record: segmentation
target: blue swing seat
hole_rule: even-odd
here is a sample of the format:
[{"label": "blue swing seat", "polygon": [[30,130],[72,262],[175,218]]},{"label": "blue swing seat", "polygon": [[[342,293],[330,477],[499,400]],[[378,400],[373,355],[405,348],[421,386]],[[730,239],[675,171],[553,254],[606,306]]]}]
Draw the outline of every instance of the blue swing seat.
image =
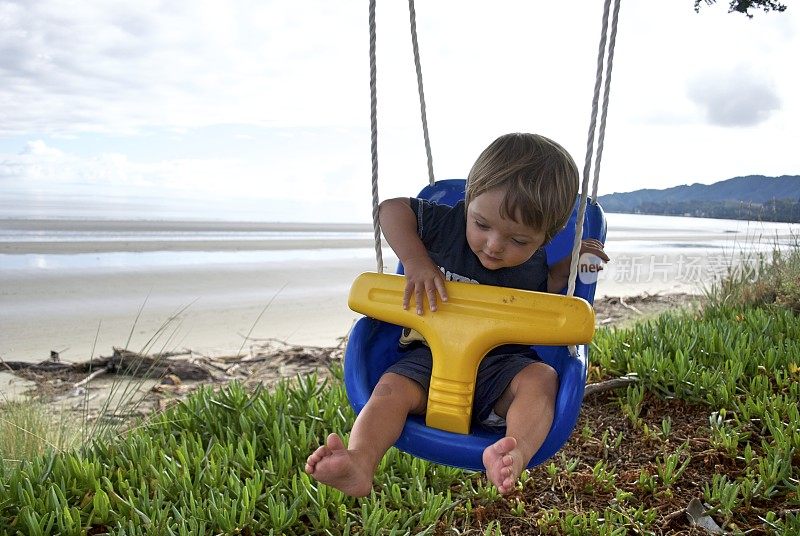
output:
[{"label": "blue swing seat", "polygon": [[[344,370],[345,386],[349,400],[356,413],[361,411],[384,371],[401,357],[397,347],[402,327],[363,316],[351,330],[345,353]],[[544,442],[527,467],[536,466],[554,455],[568,439],[576,424],[582,402],[588,367],[588,345],[578,346],[578,357],[571,357],[566,346],[533,346],[541,359],[555,369],[559,378],[559,388],[556,400],[554,421]],[[425,426],[424,416],[412,416],[408,418],[402,433],[395,445],[400,450],[436,463],[476,471],[483,470],[482,455],[484,449],[503,436],[475,425],[468,436]],[[453,205],[464,198],[465,180],[444,180],[423,188],[418,197],[442,204]],[[577,204],[566,227],[545,247],[548,261],[551,265],[571,253],[578,208]],[[598,204],[588,203],[584,220],[583,237],[605,241],[606,223],[602,209]],[[593,303],[596,283],[585,284],[578,278],[574,295]],[[402,265],[397,272],[402,273]]]}]

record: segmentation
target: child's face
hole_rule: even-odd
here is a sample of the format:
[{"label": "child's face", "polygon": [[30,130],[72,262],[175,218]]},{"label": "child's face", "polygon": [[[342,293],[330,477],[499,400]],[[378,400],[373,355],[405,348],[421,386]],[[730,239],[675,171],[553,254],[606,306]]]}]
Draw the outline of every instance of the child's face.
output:
[{"label": "child's face", "polygon": [[467,207],[467,224],[466,233],[469,246],[485,268],[492,270],[517,266],[525,262],[544,244],[545,232],[502,217],[500,210],[506,192],[506,188],[494,188],[476,197]]}]

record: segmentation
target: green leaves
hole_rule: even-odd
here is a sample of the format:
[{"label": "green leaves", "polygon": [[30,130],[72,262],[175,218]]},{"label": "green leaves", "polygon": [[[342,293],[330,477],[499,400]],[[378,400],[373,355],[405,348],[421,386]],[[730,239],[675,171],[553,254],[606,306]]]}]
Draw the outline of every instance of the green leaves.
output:
[{"label": "green leaves", "polygon": [[[332,535],[433,533],[437,527],[458,526],[462,532],[502,534],[507,518],[523,520],[546,534],[613,534],[657,532],[659,512],[641,504],[643,497],[656,501],[675,501],[700,463],[721,463],[728,473],[696,485],[715,517],[727,524],[753,518],[747,509],[760,508],[765,530],[789,533],[798,526],[797,516],[764,510],[772,501],[796,509],[800,500],[800,413],[797,402],[800,398],[800,320],[790,311],[721,307],[709,307],[701,313],[670,314],[626,330],[598,331],[592,355],[597,375],[612,376],[635,372],[641,380],[610,398],[624,417],[625,431],[609,427],[597,433],[586,424],[572,436],[583,450],[563,452],[537,473],[551,494],[591,493],[607,497],[608,508],[594,511],[542,510],[524,494],[532,485],[526,472],[508,504],[482,475],[435,465],[391,449],[380,463],[371,496],[357,500],[316,482],[302,470],[306,458],[332,430],[345,435],[354,421],[337,368],[331,381],[309,376],[278,384],[272,392],[233,384],[218,392],[206,389],[120,438],[102,438],[82,450],[47,454],[15,466],[0,466],[0,534],[84,534],[92,530],[125,535],[168,534],[323,534]],[[652,415],[654,395],[680,398],[699,411],[699,454],[674,415]],[[615,452],[634,439],[656,451],[632,472],[616,464]],[[491,503],[505,505],[495,519],[485,517]]]},{"label": "green leaves", "polygon": [[[800,352],[800,319],[789,309],[734,306],[718,303],[705,307],[702,312],[667,314],[625,330],[601,330],[595,337],[593,358],[607,375],[639,374],[640,382],[628,388],[619,398],[620,410],[635,427],[647,428],[640,416],[645,392],[682,399],[688,403],[707,407],[709,412],[708,430],[698,430],[698,436],[707,435],[712,451],[731,461],[729,467],[743,464],[743,470],[716,477],[704,486],[704,499],[728,522],[735,519],[737,512],[744,514],[754,501],[798,502],[797,488],[800,475],[796,461],[800,452],[800,389],[797,363]],[[642,470],[636,483],[638,491],[671,497],[670,487],[679,480],[692,461],[685,443],[681,448],[657,459],[653,471]],[[672,422],[663,418],[658,435],[663,442],[670,441]]]},{"label": "green leaves", "polygon": [[310,376],[279,384],[272,394],[262,389],[251,392],[235,383],[216,393],[206,389],[119,439],[101,439],[82,451],[51,454],[16,468],[3,467],[0,489],[0,532],[18,530],[27,534],[83,534],[91,527],[104,527],[117,534],[348,534],[410,534],[433,527],[454,505],[449,489],[465,479],[464,472],[431,464],[391,450],[376,478],[376,490],[386,490],[357,501],[312,480],[302,469],[306,458],[331,430],[342,432],[350,429],[353,417],[341,383],[329,384]]}]

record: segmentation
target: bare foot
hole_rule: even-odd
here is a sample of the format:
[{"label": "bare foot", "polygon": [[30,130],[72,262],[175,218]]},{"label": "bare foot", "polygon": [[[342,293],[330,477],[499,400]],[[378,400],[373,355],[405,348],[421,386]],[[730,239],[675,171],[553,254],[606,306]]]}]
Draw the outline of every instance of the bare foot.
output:
[{"label": "bare foot", "polygon": [[504,437],[488,447],[484,451],[482,457],[487,476],[501,494],[507,494],[514,490],[518,479],[525,465],[525,461],[522,460],[522,454],[516,449],[517,443],[514,437]]},{"label": "bare foot", "polygon": [[346,449],[342,440],[337,434],[331,433],[327,439],[326,445],[321,446],[308,457],[305,470],[320,482],[336,488],[348,495],[356,497],[368,496],[372,489],[372,480],[373,474],[364,463],[360,463],[356,453]]}]

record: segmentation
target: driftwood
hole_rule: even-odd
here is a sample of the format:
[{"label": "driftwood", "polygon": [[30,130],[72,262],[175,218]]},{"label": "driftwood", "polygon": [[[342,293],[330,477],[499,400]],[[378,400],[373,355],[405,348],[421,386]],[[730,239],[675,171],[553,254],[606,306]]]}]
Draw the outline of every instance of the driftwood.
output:
[{"label": "driftwood", "polygon": [[642,315],[643,314],[641,310],[640,310],[634,306],[627,304],[621,296],[619,299],[620,306],[621,305],[626,308],[635,312],[640,315]]},{"label": "driftwood", "polygon": [[[244,354],[211,357],[187,351],[156,355],[145,355],[118,348],[113,348],[113,355],[82,362],[70,363],[62,361],[56,352],[47,360],[38,363],[0,360],[0,370],[5,369],[36,381],[40,391],[50,393],[82,393],[87,385],[100,376],[114,375],[140,379],[161,379],[160,383],[152,387],[152,391],[163,395],[182,397],[204,384],[220,385],[236,379],[247,386],[270,387],[282,380],[314,372],[327,377],[326,369],[334,362],[342,359],[344,341],[335,347],[297,346],[274,339],[255,339],[247,337],[248,349]],[[634,374],[586,385],[584,396],[627,386],[639,380]]]},{"label": "driftwood", "polygon": [[342,360],[343,342],[334,347],[298,346],[272,339],[245,339],[250,343],[248,351],[243,354],[211,357],[189,351],[145,355],[114,347],[113,356],[96,358],[90,361],[70,363],[62,361],[56,351],[51,354],[50,359],[38,363],[0,360],[0,370],[7,370],[23,378],[34,381],[38,395],[68,397],[83,396],[88,385],[98,377],[116,375],[113,381],[156,379],[161,381],[151,388],[152,392],[172,397],[182,397],[203,385],[220,385],[234,380],[250,386],[270,387],[285,379],[316,372],[322,377],[329,375],[328,368],[333,362]]},{"label": "driftwood", "polygon": [[98,377],[107,373],[107,369],[103,368],[95,371],[88,375],[87,377],[73,385],[73,389],[81,387],[87,384],[94,379]]},{"label": "driftwood", "polygon": [[[50,375],[87,374],[89,375],[72,386],[79,387],[102,375],[113,374],[143,378],[162,378],[172,374],[181,380],[205,381],[215,379],[210,368],[229,376],[253,376],[253,366],[263,362],[274,369],[275,376],[282,377],[315,369],[319,364],[329,362],[333,354],[340,354],[343,347],[331,348],[291,346],[271,339],[262,342],[262,346],[254,352],[252,346],[250,355],[222,357],[214,359],[201,357],[192,361],[171,358],[185,354],[145,355],[115,347],[112,356],[78,363],[67,363],[59,360],[57,354],[49,360],[38,363],[0,360],[0,366],[11,371]],[[627,386],[639,380],[636,376],[630,375],[586,385],[584,396]],[[244,365],[247,370],[239,371]]]},{"label": "driftwood", "polygon": [[173,374],[183,380],[206,380],[211,379],[211,375],[206,368],[185,360],[169,359],[176,354],[150,356],[114,347],[112,356],[102,357],[88,361],[73,363],[68,363],[52,358],[38,363],[15,361],[3,361],[0,366],[10,371],[50,375],[83,374],[91,375],[78,384],[86,383],[100,374],[113,374],[129,376],[140,378],[160,378],[168,374]]},{"label": "driftwood", "polygon": [[587,396],[601,392],[624,387],[637,382],[639,378],[634,375],[629,375],[586,385],[584,395]]}]

